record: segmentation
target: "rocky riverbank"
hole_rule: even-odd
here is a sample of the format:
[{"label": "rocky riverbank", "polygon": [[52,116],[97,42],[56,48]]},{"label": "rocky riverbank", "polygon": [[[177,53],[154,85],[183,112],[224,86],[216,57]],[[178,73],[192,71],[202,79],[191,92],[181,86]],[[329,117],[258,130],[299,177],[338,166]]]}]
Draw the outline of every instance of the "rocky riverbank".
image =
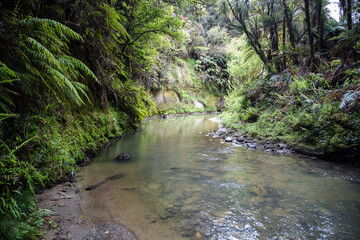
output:
[{"label": "rocky riverbank", "polygon": [[242,133],[238,131],[235,131],[220,125],[219,129],[208,134],[214,138],[221,139],[225,142],[234,144],[236,146],[245,147],[249,150],[258,150],[277,153],[281,154],[285,154],[294,153],[288,146],[287,144],[282,142],[276,143],[271,141],[253,137]]},{"label": "rocky riverbank", "polygon": [[313,146],[305,145],[297,143],[288,144],[283,142],[275,142],[270,140],[259,138],[254,137],[232,129],[224,127],[220,123],[219,129],[208,134],[208,135],[239,147],[245,147],[249,150],[257,150],[281,154],[294,154],[305,155],[311,157],[322,159],[353,167],[359,168],[360,164],[358,161],[360,154],[360,146],[351,146],[343,149],[339,148],[337,151],[329,152],[324,151],[324,149],[319,149]]}]

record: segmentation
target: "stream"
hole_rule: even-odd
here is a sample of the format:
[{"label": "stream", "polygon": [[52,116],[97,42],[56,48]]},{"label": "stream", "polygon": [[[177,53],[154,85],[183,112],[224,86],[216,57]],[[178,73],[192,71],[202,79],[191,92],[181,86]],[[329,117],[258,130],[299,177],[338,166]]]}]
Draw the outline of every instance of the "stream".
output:
[{"label": "stream", "polygon": [[[91,164],[82,168],[79,173],[78,184],[83,199],[82,212],[84,218],[94,223],[114,222],[122,224],[133,231],[139,240],[188,239],[360,239],[360,170],[319,160],[293,155],[283,155],[259,151],[252,151],[226,143],[212,137],[209,133],[218,129],[219,122],[213,121],[214,115],[172,117],[168,119],[152,119],[142,122],[142,130],[127,136],[105,149],[93,159]],[[108,181],[91,191],[85,191],[85,188],[116,174],[121,174],[125,176]],[[114,157],[123,152],[130,154],[134,158],[127,162],[117,162]]]}]

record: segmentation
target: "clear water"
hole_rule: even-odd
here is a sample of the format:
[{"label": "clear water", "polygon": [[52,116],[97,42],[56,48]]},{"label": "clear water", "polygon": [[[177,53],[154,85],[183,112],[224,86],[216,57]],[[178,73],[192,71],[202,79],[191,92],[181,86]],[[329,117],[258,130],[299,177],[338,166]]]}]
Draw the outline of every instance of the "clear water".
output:
[{"label": "clear water", "polygon": [[[218,123],[209,120],[212,116],[191,116],[166,119],[154,119],[143,122],[141,131],[127,136],[101,152],[90,165],[81,169],[79,183],[84,203],[82,210],[85,218],[94,222],[115,222],[123,224],[133,231],[139,239],[272,239],[360,239],[360,174],[359,170],[318,160],[291,155],[280,155],[259,151],[251,151],[222,142],[206,134],[218,128]],[[87,187],[117,173],[125,173],[122,178],[107,182],[92,191],[83,191]],[[121,152],[125,152],[135,157],[131,162],[120,163],[113,159]]]}]

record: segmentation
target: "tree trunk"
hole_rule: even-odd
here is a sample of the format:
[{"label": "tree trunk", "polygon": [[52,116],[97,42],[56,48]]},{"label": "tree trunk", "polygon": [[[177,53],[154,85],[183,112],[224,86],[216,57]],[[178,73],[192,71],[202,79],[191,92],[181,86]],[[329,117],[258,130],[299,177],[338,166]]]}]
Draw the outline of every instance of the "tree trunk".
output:
[{"label": "tree trunk", "polygon": [[294,32],[292,24],[292,19],[290,17],[290,11],[287,5],[286,4],[286,0],[283,0],[282,2],[283,6],[285,19],[287,26],[289,35],[289,39],[292,47],[294,48],[295,46],[295,39]]},{"label": "tree trunk", "polygon": [[[283,49],[285,49],[286,43],[286,24],[284,20],[283,22],[283,28],[282,39]],[[284,52],[282,54],[283,66],[282,66],[284,70],[286,67],[286,56]]]},{"label": "tree trunk", "polygon": [[322,0],[317,0],[316,9],[316,16],[318,32],[318,50],[320,51],[322,49],[323,45],[323,29],[322,12]]},{"label": "tree trunk", "polygon": [[[270,35],[271,41],[272,51],[277,51],[279,50],[278,45],[278,40],[277,25],[276,20],[275,22],[274,18],[271,24],[270,31]],[[274,5],[273,0],[270,4],[269,9],[269,17],[272,17],[274,9]]]},{"label": "tree trunk", "polygon": [[310,13],[309,0],[304,0],[305,5],[305,9],[306,19],[305,19],[307,27],[307,31],[309,39],[310,49],[310,53],[311,57],[310,62],[311,67],[313,67],[314,53],[313,35],[312,33],[311,26]]},{"label": "tree trunk", "polygon": [[282,39],[283,45],[284,48],[286,44],[286,23],[284,20],[283,25],[283,34],[282,38],[284,39]]},{"label": "tree trunk", "polygon": [[351,0],[347,0],[347,22],[348,30],[351,30],[352,28],[352,2]]}]

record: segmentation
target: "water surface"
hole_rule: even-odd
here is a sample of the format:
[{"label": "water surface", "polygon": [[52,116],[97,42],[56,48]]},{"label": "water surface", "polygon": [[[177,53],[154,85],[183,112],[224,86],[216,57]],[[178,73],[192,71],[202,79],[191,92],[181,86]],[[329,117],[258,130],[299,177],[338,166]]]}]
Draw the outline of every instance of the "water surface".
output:
[{"label": "water surface", "polygon": [[[90,165],[81,169],[79,184],[81,190],[115,174],[124,173],[124,177],[106,183],[91,191],[82,191],[84,204],[82,210],[85,218],[94,222],[115,222],[120,223],[131,229],[140,240],[173,239],[352,239],[360,239],[360,172],[355,169],[322,161],[291,155],[272,154],[260,151],[250,151],[242,147],[236,147],[231,144],[221,143],[219,139],[213,139],[208,133],[218,128],[218,123],[208,120],[215,116],[190,116],[165,119],[154,119],[146,121],[142,124],[142,130],[127,136],[101,152]],[[113,159],[121,152],[125,152],[135,157],[131,162],[120,163]]]}]

